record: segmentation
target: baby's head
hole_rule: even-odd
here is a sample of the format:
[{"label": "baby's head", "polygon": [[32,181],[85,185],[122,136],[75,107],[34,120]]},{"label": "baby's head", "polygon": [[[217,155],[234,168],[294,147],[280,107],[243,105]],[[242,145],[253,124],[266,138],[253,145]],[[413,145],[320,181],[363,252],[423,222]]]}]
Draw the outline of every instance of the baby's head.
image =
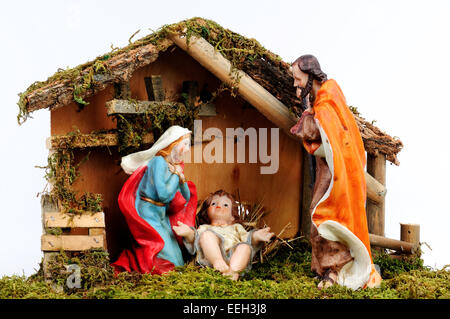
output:
[{"label": "baby's head", "polygon": [[200,210],[197,216],[198,225],[206,224],[210,224],[214,226],[221,225],[230,225],[236,223],[242,223],[238,213],[238,205],[236,201],[232,195],[222,190],[219,190],[214,193],[210,194],[208,198],[204,201]]}]

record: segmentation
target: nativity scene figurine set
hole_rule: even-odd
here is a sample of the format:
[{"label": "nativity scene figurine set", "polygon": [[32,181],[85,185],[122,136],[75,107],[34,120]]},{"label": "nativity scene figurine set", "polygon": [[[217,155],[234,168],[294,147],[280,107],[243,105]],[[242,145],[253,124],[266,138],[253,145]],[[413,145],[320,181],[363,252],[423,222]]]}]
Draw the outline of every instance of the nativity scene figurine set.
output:
[{"label": "nativity scene figurine set", "polygon": [[[162,274],[184,264],[186,260],[183,250],[194,256],[197,264],[213,268],[234,280],[250,269],[255,253],[275,235],[268,227],[246,231],[238,213],[238,201],[226,190],[210,190],[210,196],[204,200],[197,214],[197,188],[184,175],[183,155],[190,150],[192,132],[180,126],[172,126],[147,150],[130,154],[122,158],[121,166],[129,176],[119,195],[118,202],[133,238],[133,246],[123,251],[112,265],[117,273],[123,271],[136,271],[142,273]],[[298,58],[292,65],[293,85],[304,110],[296,125],[291,128],[291,134],[301,137],[303,148],[314,157],[316,165],[314,189],[310,209],[312,218],[311,231],[312,257],[311,268],[321,279],[318,288],[326,288],[336,283],[354,289],[379,286],[381,278],[374,267],[371,254],[365,208],[366,190],[364,171],[366,163],[364,146],[358,127],[339,86],[322,71],[316,58],[310,54]]]}]

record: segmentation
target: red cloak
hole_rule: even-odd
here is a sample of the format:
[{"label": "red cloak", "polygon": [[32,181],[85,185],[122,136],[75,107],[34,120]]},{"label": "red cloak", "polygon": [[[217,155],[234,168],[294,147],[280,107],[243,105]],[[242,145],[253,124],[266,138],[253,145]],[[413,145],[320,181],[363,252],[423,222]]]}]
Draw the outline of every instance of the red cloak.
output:
[{"label": "red cloak", "polygon": [[[114,267],[116,274],[123,271],[157,274],[161,274],[170,271],[174,269],[174,263],[156,256],[161,251],[164,246],[164,241],[155,229],[152,227],[137,213],[135,205],[136,195],[139,184],[148,166],[142,166],[135,171],[128,179],[123,186],[118,198],[118,203],[128,225],[130,231],[133,238],[132,247],[123,251],[115,263],[110,264]],[[197,193],[195,185],[191,181],[187,181],[190,192],[190,199],[185,207],[186,201],[179,191],[177,192],[168,208],[169,218],[171,226],[177,225],[177,222],[180,221],[189,226],[195,227],[195,218],[197,206]],[[181,238],[175,234],[177,240],[180,246],[184,245]]]}]

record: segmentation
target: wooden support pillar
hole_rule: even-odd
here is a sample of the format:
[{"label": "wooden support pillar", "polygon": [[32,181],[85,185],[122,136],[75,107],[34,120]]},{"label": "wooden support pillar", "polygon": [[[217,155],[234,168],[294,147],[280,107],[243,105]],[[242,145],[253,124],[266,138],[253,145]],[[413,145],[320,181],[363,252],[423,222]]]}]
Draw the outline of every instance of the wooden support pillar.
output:
[{"label": "wooden support pillar", "polygon": [[[303,159],[302,178],[303,182],[302,187],[302,194],[300,227],[302,235],[309,239],[310,235],[311,219],[310,207],[312,198],[313,189],[314,187],[313,182],[315,173],[315,169],[311,165],[315,158],[303,150]],[[384,198],[387,191],[384,185],[377,181],[376,179],[366,172],[365,174],[365,178],[367,186],[367,200],[375,207],[379,207],[380,204],[384,205]],[[383,234],[379,236],[384,235],[384,218],[383,221]]]},{"label": "wooden support pillar", "polygon": [[[41,198],[41,215],[42,227],[42,231],[45,235],[46,231],[45,230],[46,228],[44,215],[49,212],[58,211],[59,207],[56,201],[48,194],[43,194]],[[48,271],[48,266],[49,262],[59,253],[53,252],[51,252],[43,251],[42,269],[44,274],[44,276],[47,280],[50,276],[50,275]]]},{"label": "wooden support pillar", "polygon": [[300,220],[301,224],[300,227],[302,236],[309,240],[310,239],[311,223],[312,223],[311,218],[310,206],[311,204],[313,189],[313,177],[315,172],[311,170],[311,165],[314,158],[303,149],[303,168],[302,166],[303,175],[302,173],[303,178],[302,191],[301,216]]},{"label": "wooden support pillar", "polygon": [[420,247],[420,225],[416,224],[404,224],[400,224],[401,228],[401,232],[400,237],[401,235],[401,241],[409,242],[410,243],[417,247]]},{"label": "wooden support pillar", "polygon": [[[373,201],[368,197],[366,204],[366,212],[367,216],[368,228],[369,233],[381,236],[385,236],[385,200],[383,195],[378,202]],[[386,158],[384,154],[379,154],[374,156],[369,154],[367,156],[367,173],[371,175],[374,179],[384,186],[386,185]]]}]

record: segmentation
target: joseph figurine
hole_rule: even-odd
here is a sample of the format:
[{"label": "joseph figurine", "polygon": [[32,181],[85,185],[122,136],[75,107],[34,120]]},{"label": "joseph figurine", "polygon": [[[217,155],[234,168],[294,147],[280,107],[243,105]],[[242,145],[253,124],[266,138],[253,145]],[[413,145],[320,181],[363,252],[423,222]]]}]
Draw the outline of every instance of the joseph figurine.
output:
[{"label": "joseph figurine", "polygon": [[317,59],[311,55],[302,55],[291,65],[297,97],[302,101],[304,111],[296,125],[291,128],[291,133],[301,137],[305,150],[314,156],[316,161],[315,180],[310,210],[312,223],[311,228],[312,259],[311,268],[321,279],[318,289],[326,288],[336,283],[354,289],[379,286],[381,278],[374,267],[371,254],[365,208],[366,188],[364,169],[366,164],[365,151],[360,132],[353,115],[346,104],[346,100],[338,84],[332,79],[327,79],[327,75],[323,72]]}]

